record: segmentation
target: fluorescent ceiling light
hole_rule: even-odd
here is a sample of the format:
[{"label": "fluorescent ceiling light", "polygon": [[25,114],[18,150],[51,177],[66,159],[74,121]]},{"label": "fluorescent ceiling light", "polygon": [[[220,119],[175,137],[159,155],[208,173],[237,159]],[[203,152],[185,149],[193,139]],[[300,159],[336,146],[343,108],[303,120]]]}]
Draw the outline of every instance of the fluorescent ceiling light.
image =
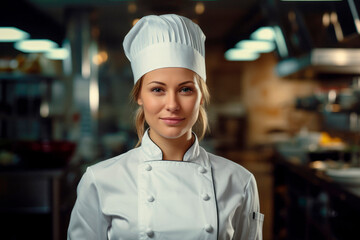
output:
[{"label": "fluorescent ceiling light", "polygon": [[275,45],[274,43],[270,41],[256,40],[242,40],[236,44],[236,48],[247,49],[245,50],[250,50],[261,53],[267,53],[272,51],[275,49]]},{"label": "fluorescent ceiling light", "polygon": [[13,42],[29,38],[30,36],[28,33],[21,30],[17,28],[13,27],[0,27],[0,42]]},{"label": "fluorescent ceiling light", "polygon": [[46,51],[45,57],[49,59],[56,60],[62,60],[66,59],[69,55],[69,51],[65,48],[54,48],[47,52]]},{"label": "fluorescent ceiling light", "polygon": [[225,59],[229,61],[253,61],[260,57],[259,53],[249,50],[232,48],[232,49],[227,50],[225,53]]},{"label": "fluorescent ceiling light", "polygon": [[18,50],[26,53],[43,52],[45,52],[57,47],[59,46],[54,42],[50,40],[45,39],[41,39],[39,40],[23,40],[15,43],[14,47]]},{"label": "fluorescent ceiling light", "polygon": [[272,27],[260,27],[250,35],[250,38],[256,40],[265,40],[270,41],[274,40],[275,36],[275,35],[274,31]]}]

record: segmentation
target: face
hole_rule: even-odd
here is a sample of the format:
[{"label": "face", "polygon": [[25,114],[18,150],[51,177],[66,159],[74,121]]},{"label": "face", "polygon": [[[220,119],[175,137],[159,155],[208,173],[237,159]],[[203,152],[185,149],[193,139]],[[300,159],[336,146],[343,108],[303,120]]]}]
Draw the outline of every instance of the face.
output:
[{"label": "face", "polygon": [[191,136],[192,127],[197,120],[201,101],[201,93],[193,71],[183,68],[161,68],[150,72],[144,75],[140,92],[137,102],[143,107],[146,121],[150,127],[150,137],[156,142],[157,138],[177,139],[183,137],[189,139]]}]

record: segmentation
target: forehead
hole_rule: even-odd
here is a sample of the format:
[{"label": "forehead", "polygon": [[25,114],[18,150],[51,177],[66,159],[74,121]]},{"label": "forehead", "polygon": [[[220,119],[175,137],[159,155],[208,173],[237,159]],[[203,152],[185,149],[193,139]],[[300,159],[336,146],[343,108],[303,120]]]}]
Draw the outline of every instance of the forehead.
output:
[{"label": "forehead", "polygon": [[183,68],[170,67],[168,68],[162,68],[154,70],[149,72],[144,75],[143,80],[144,82],[157,81],[165,82],[190,81],[194,81],[195,79],[195,73],[189,69]]}]

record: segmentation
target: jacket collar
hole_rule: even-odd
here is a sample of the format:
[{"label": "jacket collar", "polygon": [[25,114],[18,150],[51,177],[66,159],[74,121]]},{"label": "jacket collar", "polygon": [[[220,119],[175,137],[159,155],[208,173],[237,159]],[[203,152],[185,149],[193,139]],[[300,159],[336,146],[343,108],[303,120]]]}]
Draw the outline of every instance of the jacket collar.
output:
[{"label": "jacket collar", "polygon": [[[144,161],[161,160],[163,159],[163,155],[161,149],[157,146],[155,142],[152,141],[149,135],[149,129],[147,129],[143,136],[141,145],[140,147],[145,156],[145,157]],[[192,161],[196,159],[200,154],[200,149],[198,139],[195,133],[192,134],[195,136],[195,140],[192,146],[188,149],[184,155],[183,160],[184,161]]]}]

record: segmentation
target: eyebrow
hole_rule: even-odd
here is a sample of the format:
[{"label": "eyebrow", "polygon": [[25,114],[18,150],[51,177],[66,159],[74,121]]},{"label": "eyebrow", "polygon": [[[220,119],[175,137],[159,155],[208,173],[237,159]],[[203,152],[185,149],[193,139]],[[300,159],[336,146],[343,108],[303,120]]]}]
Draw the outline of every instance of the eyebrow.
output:
[{"label": "eyebrow", "polygon": [[167,85],[165,83],[157,81],[153,81],[151,82],[146,85],[154,84]]},{"label": "eyebrow", "polygon": [[185,81],[187,82],[180,83],[179,86],[184,85],[189,83],[194,84],[194,81]]},{"label": "eyebrow", "polygon": [[[164,85],[165,87],[166,84],[162,82],[157,81],[153,81],[147,84],[148,85],[153,84],[157,84]],[[194,81],[186,81],[181,83],[177,86],[180,86],[191,83],[192,84],[194,84]]]}]

